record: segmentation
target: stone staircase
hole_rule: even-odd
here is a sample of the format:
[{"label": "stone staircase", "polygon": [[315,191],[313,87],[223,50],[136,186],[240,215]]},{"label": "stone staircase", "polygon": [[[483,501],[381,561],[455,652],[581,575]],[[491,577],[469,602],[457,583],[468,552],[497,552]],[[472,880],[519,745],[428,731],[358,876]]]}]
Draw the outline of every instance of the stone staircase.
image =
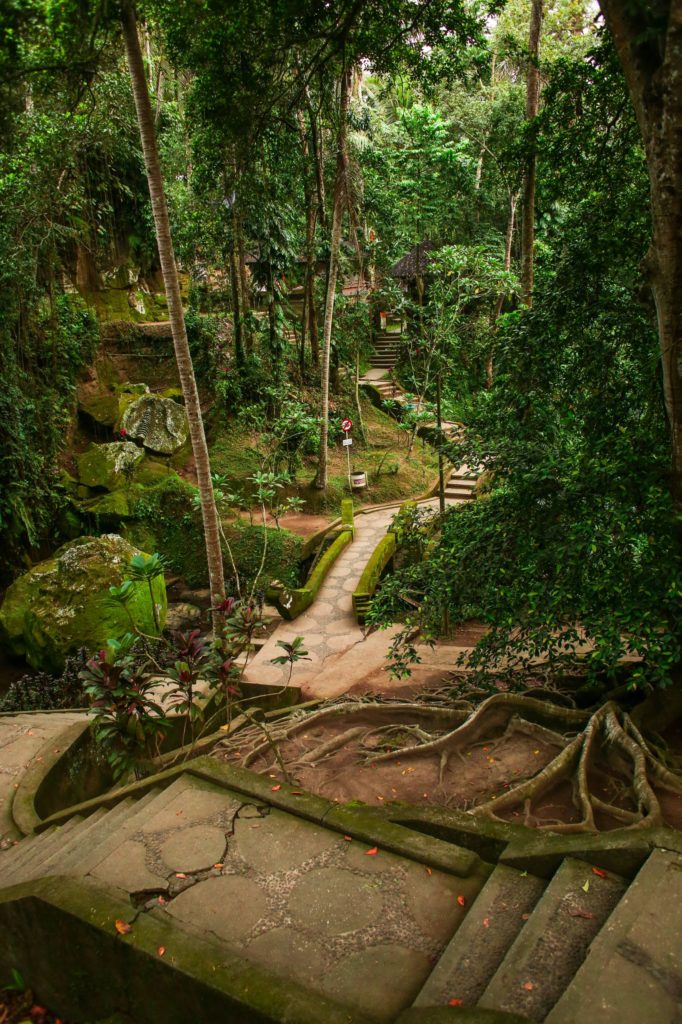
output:
[{"label": "stone staircase", "polygon": [[[88,929],[104,897],[119,899],[117,915],[132,924],[125,945],[143,941],[145,927],[156,927],[174,958],[164,966],[178,972],[177,985],[186,985],[195,968],[197,943],[212,942],[214,959],[233,962],[231,978],[251,969],[275,978],[276,1005],[264,1016],[239,1015],[238,1020],[419,1024],[437,1020],[451,1006],[454,1019],[489,1024],[544,1022],[548,1024],[678,1024],[682,993],[682,853],[652,847],[636,863],[607,845],[609,861],[623,864],[624,875],[591,866],[572,836],[566,845],[577,855],[560,857],[558,869],[542,868],[550,877],[535,874],[502,848],[491,865],[464,847],[413,830],[367,808],[347,808],[204,757],[185,767],[62,813],[56,823],[0,855],[0,929],[9,939],[0,952],[0,969],[22,963],[22,941],[32,950],[41,939],[11,917],[29,893],[58,893],[79,892],[71,905],[64,894],[64,945],[75,917],[87,916]],[[308,1006],[308,1010],[283,1011],[284,990]],[[96,926],[115,932],[106,915]],[[46,919],[53,939],[56,920],[48,914]]]},{"label": "stone staircase", "polygon": [[375,339],[374,350],[371,357],[370,364],[372,368],[390,371],[394,366],[397,360],[401,339],[400,333],[382,332],[376,335]]},{"label": "stone staircase", "polygon": [[452,470],[445,486],[445,495],[446,501],[450,504],[457,503],[475,498],[475,490],[478,477],[478,473],[464,464],[457,469]]}]

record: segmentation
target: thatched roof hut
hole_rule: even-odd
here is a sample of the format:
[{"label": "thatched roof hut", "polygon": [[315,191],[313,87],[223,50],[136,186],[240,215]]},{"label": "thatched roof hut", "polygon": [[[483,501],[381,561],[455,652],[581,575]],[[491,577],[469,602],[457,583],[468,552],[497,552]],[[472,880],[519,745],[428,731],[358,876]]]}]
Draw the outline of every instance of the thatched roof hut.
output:
[{"label": "thatched roof hut", "polygon": [[390,268],[390,274],[405,284],[414,280],[419,276],[424,277],[427,272],[431,261],[430,254],[437,250],[438,246],[427,238],[414,247]]}]

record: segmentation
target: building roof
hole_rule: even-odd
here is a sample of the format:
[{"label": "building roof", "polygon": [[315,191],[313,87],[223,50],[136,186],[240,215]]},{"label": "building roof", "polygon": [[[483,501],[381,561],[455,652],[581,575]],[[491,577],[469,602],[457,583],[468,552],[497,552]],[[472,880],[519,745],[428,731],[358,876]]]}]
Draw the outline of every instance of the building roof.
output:
[{"label": "building roof", "polygon": [[390,274],[394,277],[405,280],[415,279],[418,274],[423,275],[427,272],[430,261],[429,254],[439,247],[428,239],[424,239],[391,267]]}]

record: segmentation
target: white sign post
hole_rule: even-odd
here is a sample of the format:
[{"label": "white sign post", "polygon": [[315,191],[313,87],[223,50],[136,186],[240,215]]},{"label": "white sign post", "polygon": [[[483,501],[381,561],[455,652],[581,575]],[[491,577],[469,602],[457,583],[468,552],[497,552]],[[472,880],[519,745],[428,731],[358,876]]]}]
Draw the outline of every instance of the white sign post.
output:
[{"label": "white sign post", "polygon": [[342,444],[346,448],[347,454],[348,478],[349,484],[349,488],[352,492],[351,466],[350,457],[350,448],[352,444],[352,439],[348,436],[350,431],[352,428],[352,421],[349,417],[342,420],[341,427],[345,434]]}]

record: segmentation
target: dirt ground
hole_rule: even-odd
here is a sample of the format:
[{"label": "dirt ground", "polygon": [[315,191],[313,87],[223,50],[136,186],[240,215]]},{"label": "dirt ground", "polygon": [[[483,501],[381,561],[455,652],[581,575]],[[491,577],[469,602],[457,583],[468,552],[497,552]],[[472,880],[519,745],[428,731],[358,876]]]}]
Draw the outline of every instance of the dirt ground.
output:
[{"label": "dirt ground", "polygon": [[[399,711],[399,705],[388,702],[365,713],[359,709],[348,716],[325,718],[276,743],[287,774],[260,732],[238,734],[216,754],[229,763],[243,764],[276,780],[289,781],[335,802],[358,800],[375,807],[395,801],[465,810],[498,798],[514,786],[536,775],[560,753],[562,746],[518,731],[502,736],[494,735],[450,757],[441,777],[440,754],[425,753],[400,760],[373,762],[372,753],[418,743],[411,730],[419,726],[431,735],[450,731],[454,724],[434,724],[425,706],[423,720],[414,711],[407,717]],[[531,805],[505,810],[499,817],[534,827],[550,827],[554,824],[579,822],[581,817],[573,801],[571,782],[560,783]],[[627,810],[637,810],[618,764],[610,764],[603,750],[595,756],[589,774],[590,791],[605,802]],[[682,829],[682,795],[656,788],[666,824]],[[594,816],[599,831],[622,827],[624,823],[598,811]],[[402,701],[414,699],[407,686],[391,696]],[[248,756],[259,746],[264,748],[257,757]],[[341,741],[339,749],[325,750]],[[393,724],[389,739],[385,732]]]}]

